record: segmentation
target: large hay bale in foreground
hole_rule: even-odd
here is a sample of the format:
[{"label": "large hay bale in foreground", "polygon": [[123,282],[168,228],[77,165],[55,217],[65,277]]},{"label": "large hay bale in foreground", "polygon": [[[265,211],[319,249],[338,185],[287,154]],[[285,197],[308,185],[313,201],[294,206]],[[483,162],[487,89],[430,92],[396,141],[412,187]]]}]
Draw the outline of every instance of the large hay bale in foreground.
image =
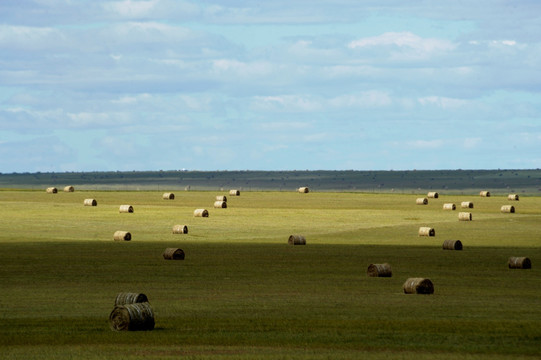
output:
[{"label": "large hay bale in foreground", "polygon": [[515,213],[515,207],[511,205],[503,205],[501,208],[501,212],[504,213]]},{"label": "large hay bale in foreground", "polygon": [[148,299],[146,295],[141,293],[123,292],[117,294],[114,305],[122,305],[126,304],[139,303],[148,302]]},{"label": "large hay bale in foreground", "polygon": [[148,302],[143,302],[141,303],[137,303],[120,305],[116,305],[109,316],[109,321],[111,329],[117,331],[142,331],[153,330],[155,326],[154,312]]},{"label": "large hay bale in foreground", "polygon": [[187,234],[188,232],[188,227],[185,225],[174,225],[173,228],[172,233],[175,234]]},{"label": "large hay bale in foreground", "polygon": [[419,205],[427,205],[428,203],[428,199],[426,198],[417,198],[416,200],[416,204]]},{"label": "large hay bale in foreground", "polygon": [[515,201],[519,201],[519,195],[517,194],[509,194],[508,196],[508,200]]},{"label": "large hay bale in foreground", "polygon": [[302,235],[290,235],[288,239],[288,244],[291,245],[306,245],[306,240],[304,236]]},{"label": "large hay bale in foreground", "polygon": [[301,193],[309,193],[309,188],[307,187],[300,187],[299,189],[298,187],[298,192]]},{"label": "large hay bale in foreground", "polygon": [[179,248],[166,248],[163,254],[163,258],[167,260],[184,260],[185,258],[185,254],[183,250]]},{"label": "large hay bale in foreground", "polygon": [[227,208],[227,202],[225,201],[215,201],[214,204],[214,208]]},{"label": "large hay bale in foreground", "polygon": [[430,198],[438,198],[439,196],[438,192],[428,192],[427,197]]},{"label": "large hay bale in foreground", "polygon": [[230,196],[240,196],[240,191],[238,190],[230,190],[229,193]]},{"label": "large hay bale in foreground", "polygon": [[462,250],[463,248],[463,246],[460,240],[445,240],[442,246],[443,250]]},{"label": "large hay bale in foreground", "polygon": [[129,205],[121,205],[119,209],[119,212],[122,213],[133,213],[134,211],[133,206]]},{"label": "large hay bale in foreground", "polygon": [[420,227],[418,233],[419,236],[435,236],[435,229],[430,227]]},{"label": "large hay bale in foreground", "polygon": [[474,206],[473,202],[469,201],[463,201],[465,202],[461,202],[461,208],[474,208]]},{"label": "large hay bale in foreground", "polygon": [[370,277],[392,277],[392,269],[389,263],[384,263],[382,264],[370,264],[367,269],[367,275]]},{"label": "large hay bale in foreground", "polygon": [[434,288],[433,284],[430,279],[424,278],[408,278],[403,285],[403,289],[405,294],[434,294]]},{"label": "large hay bale in foreground", "polygon": [[97,201],[94,199],[85,199],[84,202],[84,206],[97,206]]},{"label": "large hay bale in foreground", "polygon": [[525,257],[510,257],[508,261],[508,267],[511,269],[531,269],[531,261],[529,258]]},{"label": "large hay bale in foreground", "polygon": [[453,203],[447,203],[443,204],[443,210],[456,210],[456,205]]},{"label": "large hay bale in foreground", "polygon": [[175,197],[174,193],[164,193],[162,196],[163,199],[166,200],[174,200],[175,198]]},{"label": "large hay bale in foreground", "polygon": [[74,192],[74,187],[72,186],[65,186],[63,190],[65,192]]},{"label": "large hay bale in foreground", "polygon": [[55,187],[48,187],[46,190],[47,194],[48,193],[56,194],[58,191],[59,190]]},{"label": "large hay bale in foreground", "polygon": [[117,241],[130,241],[132,237],[130,232],[126,231],[122,231],[118,230],[120,231],[115,231],[114,236],[114,240]]},{"label": "large hay bale in foreground", "polygon": [[460,212],[458,215],[459,222],[460,221],[471,221],[472,219],[472,213],[468,212]]},{"label": "large hay bale in foreground", "polygon": [[489,191],[480,191],[480,196],[483,197],[490,197],[490,195],[491,195]]},{"label": "large hay bale in foreground", "polygon": [[208,210],[204,209],[197,209],[195,210],[194,211],[194,217],[209,217],[209,214]]}]

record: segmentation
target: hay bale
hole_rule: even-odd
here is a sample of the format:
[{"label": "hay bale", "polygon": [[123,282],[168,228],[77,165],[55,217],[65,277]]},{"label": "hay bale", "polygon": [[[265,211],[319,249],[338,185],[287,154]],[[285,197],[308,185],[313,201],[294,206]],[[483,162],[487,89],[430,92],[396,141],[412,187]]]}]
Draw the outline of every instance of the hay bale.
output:
[{"label": "hay bale", "polygon": [[427,205],[428,203],[428,199],[426,198],[417,198],[416,200],[416,204],[419,205]]},{"label": "hay bale", "polygon": [[483,197],[490,197],[490,192],[488,191],[480,191],[480,196]]},{"label": "hay bale", "polygon": [[119,209],[119,212],[122,213],[133,213],[134,211],[133,206],[129,205],[121,205]]},{"label": "hay bale", "polygon": [[238,190],[230,190],[229,193],[230,196],[240,196],[240,191]]},{"label": "hay bale", "polygon": [[430,227],[420,227],[418,232],[419,236],[435,236],[435,229]]},{"label": "hay bale", "polygon": [[301,193],[309,193],[309,188],[307,187],[300,187],[299,189],[298,187],[298,192]]},{"label": "hay bale", "polygon": [[172,233],[175,234],[187,234],[188,232],[188,227],[185,225],[174,225],[173,228]]},{"label": "hay bale", "polygon": [[163,258],[166,260],[184,260],[185,258],[185,254],[183,250],[179,248],[166,248],[163,254]]},{"label": "hay bale", "polygon": [[63,190],[65,192],[74,192],[74,187],[72,186],[65,186]]},{"label": "hay bale", "polygon": [[114,236],[114,240],[117,241],[130,241],[132,237],[130,232],[126,231],[122,231],[118,230],[120,231],[115,231]]},{"label": "hay bale", "polygon": [[433,284],[430,279],[424,278],[408,278],[403,285],[403,289],[405,294],[434,294],[434,288]]},{"label": "hay bale", "polygon": [[462,250],[463,248],[463,246],[460,240],[445,240],[442,246],[443,250]]},{"label": "hay bale", "polygon": [[367,270],[367,275],[370,277],[392,277],[392,270],[390,264],[386,263],[382,263],[384,264],[370,264]]},{"label": "hay bale", "polygon": [[220,195],[216,196],[215,200],[218,201],[228,202],[227,201],[227,197],[224,195]]},{"label": "hay bale", "polygon": [[214,204],[214,208],[227,208],[227,202],[223,201],[215,201]]},{"label": "hay bale", "polygon": [[175,197],[174,193],[164,193],[162,196],[163,199],[166,200],[174,200],[175,198]]},{"label": "hay bale", "polygon": [[58,191],[59,190],[55,187],[48,187],[46,190],[47,194],[48,193],[56,194]]},{"label": "hay bale", "polygon": [[198,209],[194,210],[194,217],[209,217],[209,212],[205,209]]},{"label": "hay bale", "polygon": [[114,305],[120,305],[138,303],[148,302],[148,299],[146,295],[141,293],[122,292],[117,294]]},{"label": "hay bale", "polygon": [[465,202],[461,202],[461,208],[474,208],[474,206],[473,202],[467,201],[463,201]]},{"label": "hay bale", "polygon": [[155,326],[154,312],[153,312],[152,308],[148,302],[143,302],[141,303],[137,303],[120,305],[116,305],[110,314],[109,317],[110,328],[115,331],[142,331],[153,330]]},{"label": "hay bale", "polygon": [[501,208],[501,212],[504,213],[515,213],[515,207],[511,205],[503,205]]},{"label": "hay bale", "polygon": [[508,196],[508,200],[515,201],[519,201],[519,195],[517,194],[509,194]]},{"label": "hay bale", "polygon": [[443,210],[456,210],[456,205],[453,203],[447,203],[443,204]]},{"label": "hay bale", "polygon": [[84,202],[84,206],[97,206],[97,201],[94,199],[85,199]]},{"label": "hay bale", "polygon": [[302,235],[290,235],[288,239],[288,244],[291,245],[306,245],[306,241],[304,236]]},{"label": "hay bale", "polygon": [[529,258],[525,257],[510,257],[508,261],[508,267],[511,269],[531,269],[531,262]]},{"label": "hay bale", "polygon": [[439,196],[438,192],[428,192],[427,197],[430,198],[439,198]]},{"label": "hay bale", "polygon": [[460,212],[458,215],[459,222],[460,221],[472,221],[472,213],[468,212]]}]

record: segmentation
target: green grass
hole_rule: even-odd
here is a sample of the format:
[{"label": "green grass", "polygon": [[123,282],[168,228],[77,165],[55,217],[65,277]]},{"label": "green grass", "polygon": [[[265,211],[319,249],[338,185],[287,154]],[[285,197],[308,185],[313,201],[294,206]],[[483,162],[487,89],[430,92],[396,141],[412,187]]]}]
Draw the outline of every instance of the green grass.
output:
[{"label": "green grass", "polygon": [[[221,192],[177,192],[175,201],[161,200],[161,192],[77,191],[73,193],[47,194],[43,191],[0,191],[0,322],[0,358],[43,359],[162,358],[261,359],[290,358],[331,359],[371,358],[376,359],[499,359],[538,358],[541,345],[541,289],[539,285],[541,197],[523,197],[515,203],[517,214],[500,214],[500,205],[511,203],[503,197],[442,196],[425,206],[415,205],[415,195],[343,193],[242,192],[241,197],[228,197],[228,209],[213,209],[214,196]],[[116,332],[109,330],[108,317],[118,291],[142,292],[148,296],[156,314],[156,329],[149,332]],[[408,277],[429,277],[435,285],[435,295],[404,295],[401,286]],[[473,222],[458,222],[458,211],[442,211],[443,202],[459,203],[464,200],[474,201]],[[365,275],[369,263],[389,262],[394,270],[392,278],[370,278]],[[511,256],[529,256],[534,267],[530,270],[508,270],[507,259]],[[184,261],[164,261],[161,255],[165,247],[181,247],[187,255]],[[461,239],[464,251],[442,251],[441,245],[445,239]],[[112,241],[115,230],[130,230],[134,239],[128,243]],[[287,246],[289,234],[305,234],[307,246]],[[436,238],[417,237],[419,226],[434,226]],[[190,233],[174,236],[171,231],[174,224],[187,224]],[[193,218],[194,208],[207,207],[210,218]],[[119,214],[120,204],[133,204],[134,214]],[[98,207],[83,207],[84,198],[97,198]]]}]

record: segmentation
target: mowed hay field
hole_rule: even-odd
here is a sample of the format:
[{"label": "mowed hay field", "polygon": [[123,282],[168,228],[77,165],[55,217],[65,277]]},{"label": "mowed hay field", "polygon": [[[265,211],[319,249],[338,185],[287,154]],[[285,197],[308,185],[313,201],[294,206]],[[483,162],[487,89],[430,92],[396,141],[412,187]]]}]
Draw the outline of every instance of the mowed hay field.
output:
[{"label": "mowed hay field", "polygon": [[[140,359],[270,359],[279,358],[346,359],[362,358],[381,359],[532,359],[541,357],[541,197],[521,197],[519,201],[507,201],[507,194],[482,197],[478,195],[440,196],[418,206],[415,199],[426,194],[406,195],[349,193],[241,192],[240,196],[229,196],[227,191],[175,192],[175,200],[163,200],[159,191],[80,191],[52,194],[41,191],[0,190],[0,358],[5,359]],[[108,320],[117,294],[121,292],[145,293],[155,313],[155,330],[112,332]],[[412,277],[430,278],[435,288],[432,295],[403,294],[403,282]],[[368,265],[388,262],[392,268],[392,278],[367,277]],[[513,256],[530,258],[532,269],[508,269],[507,260]],[[166,248],[181,248],[185,253],[185,260],[164,260],[162,254]],[[461,240],[463,251],[441,249],[444,240]],[[118,229],[131,232],[131,241],[113,241],[113,235]],[[288,245],[288,236],[298,233],[306,238],[306,245]],[[216,195],[227,195],[227,208],[212,208]],[[418,236],[420,226],[434,227],[435,237]],[[173,225],[187,225],[188,234],[172,234]],[[209,210],[209,218],[193,217],[193,211],[202,208]],[[458,221],[459,211],[472,212],[472,221]],[[515,214],[500,213],[500,207],[509,204],[515,206]],[[119,206],[133,205],[134,213],[119,213]],[[461,210],[461,201],[473,201],[474,209]],[[456,203],[456,211],[442,210],[443,203]],[[96,199],[98,206],[83,206],[83,200]]]}]

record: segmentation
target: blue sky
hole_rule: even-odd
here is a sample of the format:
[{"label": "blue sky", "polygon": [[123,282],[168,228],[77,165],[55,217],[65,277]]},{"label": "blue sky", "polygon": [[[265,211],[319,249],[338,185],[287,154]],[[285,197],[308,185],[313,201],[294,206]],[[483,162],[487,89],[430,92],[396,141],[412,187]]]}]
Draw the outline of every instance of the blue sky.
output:
[{"label": "blue sky", "polygon": [[541,168],[541,1],[532,0],[420,1],[340,0],[213,1],[133,0],[1,0],[0,5],[0,172],[154,170],[311,170],[496,169]]}]

